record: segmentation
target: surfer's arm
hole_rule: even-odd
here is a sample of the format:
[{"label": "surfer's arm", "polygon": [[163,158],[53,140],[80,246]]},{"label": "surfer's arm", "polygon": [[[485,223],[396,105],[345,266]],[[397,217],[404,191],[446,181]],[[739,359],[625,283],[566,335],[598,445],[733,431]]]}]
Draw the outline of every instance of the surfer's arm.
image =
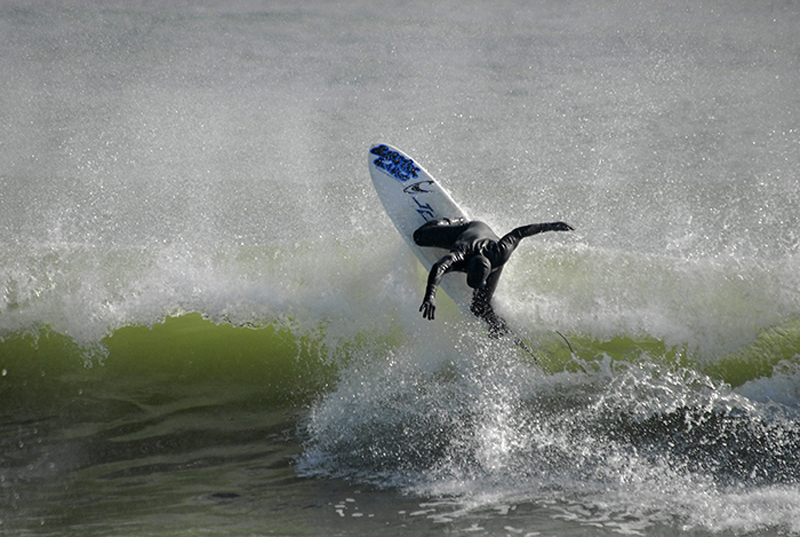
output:
[{"label": "surfer's arm", "polygon": [[515,229],[508,234],[502,240],[509,236],[514,236],[518,242],[523,238],[529,237],[542,232],[551,231],[571,231],[575,229],[568,224],[563,222],[553,222],[549,223],[541,223],[522,226]]},{"label": "surfer's arm", "polygon": [[498,241],[498,246],[501,253],[501,257],[504,263],[523,238],[532,236],[542,232],[551,231],[571,231],[575,229],[568,224],[563,222],[552,222],[550,223],[539,223],[518,227],[507,234]]},{"label": "surfer's arm", "polygon": [[457,253],[451,252],[443,257],[433,265],[428,277],[426,291],[424,299],[419,311],[422,312],[424,318],[433,320],[436,306],[435,299],[435,295],[438,287],[444,275],[453,269],[453,265],[460,259]]}]

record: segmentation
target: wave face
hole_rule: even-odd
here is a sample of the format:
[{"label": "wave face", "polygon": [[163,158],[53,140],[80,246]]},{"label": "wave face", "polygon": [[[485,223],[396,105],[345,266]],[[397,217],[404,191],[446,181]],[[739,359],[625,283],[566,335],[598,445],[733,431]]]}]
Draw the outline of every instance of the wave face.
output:
[{"label": "wave face", "polygon": [[[497,533],[559,519],[563,535],[580,532],[800,533],[800,305],[798,99],[800,67],[795,43],[800,11],[792,4],[608,2],[592,5],[440,2],[433,6],[412,2],[388,9],[368,2],[173,5],[169,3],[9,2],[0,5],[0,26],[6,45],[0,53],[0,394],[0,498],[0,521],[10,531],[87,525],[66,488],[85,490],[98,524],[122,515],[111,499],[130,489],[143,514],[152,496],[177,506],[205,480],[228,483],[272,468],[269,478],[323,484],[343,482],[426,501],[424,532],[496,525]],[[527,238],[509,261],[496,296],[497,310],[533,349],[536,360],[505,340],[492,341],[444,295],[434,323],[417,313],[426,276],[382,211],[365,166],[368,147],[382,141],[403,148],[439,179],[468,211],[501,233],[525,223],[565,220],[577,231]],[[329,504],[307,489],[285,527],[303,518],[301,504]],[[162,532],[157,518],[143,518],[142,533]],[[138,487],[142,479],[157,481],[165,497]],[[276,441],[283,464],[263,454]],[[215,529],[216,519],[202,517],[198,531]],[[366,532],[353,520],[340,533]],[[226,491],[208,497],[236,502]]]}]

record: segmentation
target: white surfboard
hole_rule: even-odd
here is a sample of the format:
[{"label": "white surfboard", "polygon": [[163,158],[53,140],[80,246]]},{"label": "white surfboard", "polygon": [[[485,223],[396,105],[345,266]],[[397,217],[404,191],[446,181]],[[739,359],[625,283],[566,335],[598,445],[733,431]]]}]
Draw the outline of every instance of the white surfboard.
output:
[{"label": "white surfboard", "polygon": [[[423,167],[402,151],[387,144],[376,144],[369,149],[369,168],[374,186],[388,215],[403,238],[424,266],[426,271],[430,271],[432,265],[448,252],[444,249],[417,246],[413,239],[414,231],[428,221],[445,218],[455,219],[459,217],[469,219],[465,211],[456,204],[448,193]],[[445,275],[440,286],[464,311],[468,312],[472,297],[472,290],[467,286],[464,275],[456,273]]]}]

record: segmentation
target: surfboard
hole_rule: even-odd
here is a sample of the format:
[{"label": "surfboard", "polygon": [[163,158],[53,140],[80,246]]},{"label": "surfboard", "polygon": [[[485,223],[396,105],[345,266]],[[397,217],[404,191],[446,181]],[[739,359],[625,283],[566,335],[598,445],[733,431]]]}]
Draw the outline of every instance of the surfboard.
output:
[{"label": "surfboard", "polygon": [[[452,198],[446,189],[429,174],[418,162],[402,151],[388,144],[377,144],[370,147],[368,160],[370,173],[375,189],[389,217],[402,237],[428,272],[432,265],[448,252],[444,249],[429,247],[421,247],[415,244],[413,238],[414,231],[428,221],[445,218],[469,218],[467,214]],[[448,274],[443,279],[439,287],[468,314],[472,298],[472,291],[467,285],[463,275]]]},{"label": "surfboard", "polygon": [[[433,264],[446,254],[447,250],[431,247],[420,247],[414,243],[413,232],[428,221],[446,218],[452,219],[463,218],[469,220],[469,216],[452,198],[446,189],[439,183],[418,163],[404,152],[388,144],[376,144],[369,149],[368,163],[371,177],[376,191],[389,217],[404,240],[429,273]],[[467,286],[465,276],[457,274],[449,274],[444,276],[439,286],[465,313],[469,314],[473,291]],[[529,346],[507,327],[509,335],[518,346],[537,362],[538,359]]]}]

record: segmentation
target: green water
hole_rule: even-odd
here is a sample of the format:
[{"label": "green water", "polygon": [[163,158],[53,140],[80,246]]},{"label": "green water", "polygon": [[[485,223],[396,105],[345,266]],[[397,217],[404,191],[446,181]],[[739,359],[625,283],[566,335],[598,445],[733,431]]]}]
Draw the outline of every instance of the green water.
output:
[{"label": "green water", "polygon": [[[295,467],[305,448],[304,422],[313,405],[336,390],[342,370],[350,368],[358,353],[393,353],[402,347],[403,331],[393,327],[383,334],[365,333],[344,343],[329,339],[322,326],[304,332],[288,321],[246,327],[208,321],[196,313],[169,318],[151,327],[137,326],[118,328],[92,348],[81,347],[72,339],[46,328],[7,335],[0,344],[0,398],[2,402],[2,529],[12,533],[46,535],[73,532],[89,535],[197,535],[207,531],[235,534],[348,535],[363,531],[378,535],[417,528],[420,533],[492,527],[514,527],[514,515],[569,535],[575,528],[553,513],[576,508],[569,504],[523,501],[499,518],[496,506],[453,517],[462,508],[443,497],[407,496],[398,489],[379,490],[367,484],[334,478],[304,477]],[[718,381],[738,385],[761,376],[773,366],[798,356],[800,325],[794,322],[764,331],[750,347],[707,367],[685,347],[671,347],[653,338],[614,338],[603,342],[573,335],[550,334],[533,343],[539,364],[520,351],[516,359],[527,368],[541,368],[546,375],[594,373],[609,363],[659,362],[664,370],[692,368]]]}]

